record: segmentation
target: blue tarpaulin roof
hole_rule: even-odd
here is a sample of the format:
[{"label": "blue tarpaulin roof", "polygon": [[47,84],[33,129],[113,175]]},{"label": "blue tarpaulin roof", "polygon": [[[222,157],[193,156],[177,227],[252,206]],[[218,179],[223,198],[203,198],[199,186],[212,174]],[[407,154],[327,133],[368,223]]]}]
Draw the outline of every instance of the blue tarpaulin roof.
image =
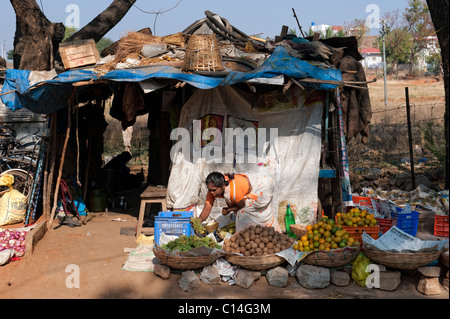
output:
[{"label": "blue tarpaulin roof", "polygon": [[[341,71],[334,69],[324,69],[297,58],[291,56],[282,46],[278,46],[273,53],[261,66],[250,72],[237,72],[233,71],[224,76],[218,77],[184,73],[179,69],[169,66],[152,66],[133,69],[115,70],[105,74],[90,70],[75,70],[62,73],[52,79],[37,83],[31,86],[28,80],[31,71],[10,69],[7,70],[2,93],[15,92],[1,96],[2,100],[7,107],[14,111],[24,107],[36,113],[43,114],[49,114],[66,106],[73,89],[73,83],[82,81],[103,80],[114,82],[140,82],[152,79],[173,79],[185,82],[200,89],[210,89],[220,86],[232,85],[257,78],[271,78],[281,75],[299,79],[310,78],[329,81],[342,81]],[[322,90],[330,90],[336,88],[335,84],[308,83],[307,86]],[[83,90],[83,86],[78,89]]]}]

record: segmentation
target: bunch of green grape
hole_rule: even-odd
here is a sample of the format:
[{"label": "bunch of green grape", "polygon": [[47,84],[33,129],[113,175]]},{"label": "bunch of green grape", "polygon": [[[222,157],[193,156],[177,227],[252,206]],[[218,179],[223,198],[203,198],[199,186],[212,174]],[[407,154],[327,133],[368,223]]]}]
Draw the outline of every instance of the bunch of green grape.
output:
[{"label": "bunch of green grape", "polygon": [[206,230],[204,226],[203,227],[202,222],[200,218],[191,218],[191,221],[190,219],[193,228],[195,232],[202,234],[204,234]]}]

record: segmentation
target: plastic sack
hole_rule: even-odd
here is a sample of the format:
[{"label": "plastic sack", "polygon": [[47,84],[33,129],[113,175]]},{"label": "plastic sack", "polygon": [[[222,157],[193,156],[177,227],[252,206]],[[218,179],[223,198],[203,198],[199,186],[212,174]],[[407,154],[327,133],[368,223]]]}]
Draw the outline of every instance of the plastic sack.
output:
[{"label": "plastic sack", "polygon": [[14,181],[14,177],[8,174],[5,174],[0,177],[0,185],[4,186],[8,186],[10,190],[6,193],[0,198],[0,226],[12,224],[19,223],[23,221],[26,215],[27,203],[27,197],[20,192],[11,188]]},{"label": "plastic sack", "polygon": [[352,263],[352,271],[351,276],[357,285],[364,287],[366,286],[366,280],[370,273],[366,271],[368,265],[371,264],[371,260],[363,253],[359,253],[355,260]]}]

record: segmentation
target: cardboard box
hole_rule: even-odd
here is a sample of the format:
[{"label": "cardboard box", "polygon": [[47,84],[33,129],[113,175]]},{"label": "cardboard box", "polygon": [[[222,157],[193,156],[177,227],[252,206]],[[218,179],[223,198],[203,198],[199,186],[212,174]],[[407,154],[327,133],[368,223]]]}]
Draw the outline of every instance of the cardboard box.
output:
[{"label": "cardboard box", "polygon": [[89,65],[93,65],[100,61],[100,56],[94,40],[92,38],[87,40],[82,40],[64,43],[60,44],[59,50],[62,60],[65,69],[70,69]]}]

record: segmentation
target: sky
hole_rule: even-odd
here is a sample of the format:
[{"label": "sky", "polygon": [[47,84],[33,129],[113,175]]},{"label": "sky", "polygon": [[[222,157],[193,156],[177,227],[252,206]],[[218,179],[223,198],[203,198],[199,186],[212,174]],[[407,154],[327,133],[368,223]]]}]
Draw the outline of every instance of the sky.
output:
[{"label": "sky", "polygon": [[[300,34],[297,22],[293,16],[292,9],[295,9],[298,18],[304,32],[308,32],[311,23],[334,25],[343,25],[356,19],[364,19],[374,17],[398,9],[403,12],[407,5],[408,0],[271,0],[137,0],[134,6],[120,22],[105,36],[115,41],[128,32],[150,27],[155,35],[162,36],[180,32],[193,23],[205,17],[204,11],[208,10],[217,14],[226,19],[235,27],[248,35],[257,35],[263,38],[269,37],[273,38],[280,33],[283,25],[287,25],[291,29],[295,29]],[[113,0],[36,0],[49,20],[53,22],[61,22],[67,25],[79,22],[80,28],[88,23],[110,4]],[[15,13],[9,0],[0,0],[0,55],[12,49],[13,45],[15,29]],[[375,26],[371,26],[371,34],[378,34],[380,30]],[[156,15],[152,13],[169,9],[177,6],[166,13]]]}]

